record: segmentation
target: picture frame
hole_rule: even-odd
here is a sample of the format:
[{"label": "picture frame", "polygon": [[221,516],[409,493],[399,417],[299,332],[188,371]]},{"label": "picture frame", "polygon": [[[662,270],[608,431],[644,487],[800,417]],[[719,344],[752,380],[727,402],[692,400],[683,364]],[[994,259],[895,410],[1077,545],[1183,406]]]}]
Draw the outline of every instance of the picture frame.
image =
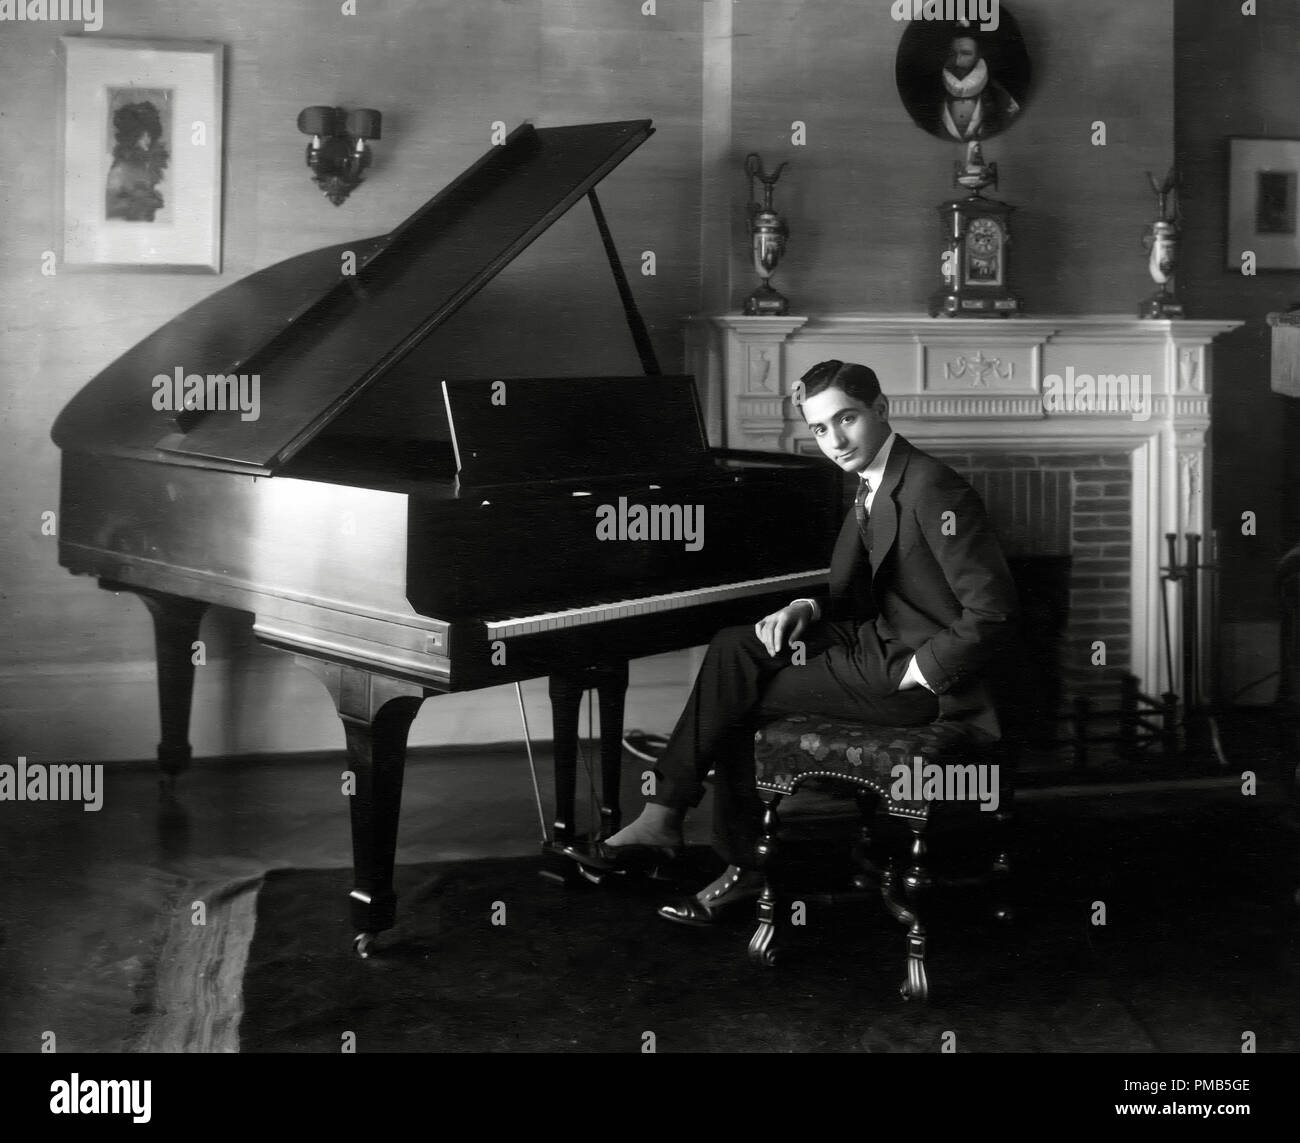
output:
[{"label": "picture frame", "polygon": [[1256,271],[1300,271],[1300,138],[1230,137],[1228,141],[1228,207],[1225,269],[1241,273],[1243,252],[1254,252]]},{"label": "picture frame", "polygon": [[219,273],[221,269],[224,44],[194,41],[129,40],[66,35],[59,40],[60,90],[59,199],[62,208],[61,263],[71,268]]},{"label": "picture frame", "polygon": [[936,139],[964,144],[990,139],[1017,124],[1033,94],[1033,67],[1020,25],[1005,5],[999,5],[996,26],[987,28],[971,21],[928,19],[910,21],[901,35],[895,57],[895,82],[901,102],[914,123]]}]

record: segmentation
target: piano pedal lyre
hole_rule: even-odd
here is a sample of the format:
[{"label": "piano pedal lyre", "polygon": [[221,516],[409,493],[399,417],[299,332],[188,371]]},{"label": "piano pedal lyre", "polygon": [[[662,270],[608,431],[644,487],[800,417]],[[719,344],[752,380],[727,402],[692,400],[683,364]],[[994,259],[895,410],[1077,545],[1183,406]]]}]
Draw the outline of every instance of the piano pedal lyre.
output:
[{"label": "piano pedal lyre", "polygon": [[[603,884],[610,871],[591,861],[586,848],[589,841],[608,837],[620,828],[621,813],[603,802],[598,805],[598,826],[591,839],[574,836],[572,775],[567,785],[567,796],[563,791],[557,774],[555,826],[548,830],[521,685],[516,681],[516,694],[541,834],[542,864],[537,873],[547,883],[568,887]],[[582,757],[593,802],[596,803],[590,759],[578,749],[577,719],[583,695],[589,695],[593,689],[601,694],[602,728],[609,724],[610,732],[602,735],[602,758],[605,788],[617,791],[617,774],[608,772],[619,764],[620,759],[604,757],[614,739],[622,745],[622,703],[627,681],[625,662],[612,669],[590,668],[551,679],[551,696],[556,718],[556,735],[564,737]],[[588,739],[593,738],[594,700],[589,700]]]},{"label": "piano pedal lyre", "polygon": [[603,878],[593,879],[579,863],[564,856],[560,846],[552,838],[547,826],[535,761],[521,683],[516,682],[515,687],[533,791],[541,832],[541,845],[544,856],[560,854],[560,859],[545,862],[539,870],[539,877],[548,882],[566,887],[585,880],[598,885]]}]

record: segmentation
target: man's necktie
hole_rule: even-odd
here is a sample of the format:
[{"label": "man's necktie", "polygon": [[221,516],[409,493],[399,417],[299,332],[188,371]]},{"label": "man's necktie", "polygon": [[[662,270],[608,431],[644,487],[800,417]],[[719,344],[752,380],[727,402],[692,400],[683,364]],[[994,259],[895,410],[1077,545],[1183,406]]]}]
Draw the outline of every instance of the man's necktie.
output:
[{"label": "man's necktie", "polygon": [[860,487],[854,503],[855,514],[858,528],[863,545],[869,550],[870,546],[868,536],[869,514],[867,510],[867,500],[871,492],[870,482],[864,478],[860,480]]}]

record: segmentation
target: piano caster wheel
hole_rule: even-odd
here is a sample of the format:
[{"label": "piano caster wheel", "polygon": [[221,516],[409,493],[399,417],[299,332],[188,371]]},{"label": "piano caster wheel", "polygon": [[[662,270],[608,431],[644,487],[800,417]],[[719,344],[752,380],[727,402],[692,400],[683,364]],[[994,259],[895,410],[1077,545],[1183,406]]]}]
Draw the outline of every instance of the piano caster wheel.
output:
[{"label": "piano caster wheel", "polygon": [[377,940],[377,933],[363,932],[358,934],[354,939],[354,948],[358,955],[363,959],[369,958]]}]

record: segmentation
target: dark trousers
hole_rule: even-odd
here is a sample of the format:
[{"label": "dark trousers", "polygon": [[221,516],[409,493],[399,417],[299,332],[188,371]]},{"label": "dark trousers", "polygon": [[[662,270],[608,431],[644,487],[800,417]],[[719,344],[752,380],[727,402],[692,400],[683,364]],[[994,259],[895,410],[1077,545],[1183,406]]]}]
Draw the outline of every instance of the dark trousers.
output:
[{"label": "dark trousers", "polygon": [[762,807],[756,791],[752,733],[760,722],[793,713],[808,713],[889,725],[923,725],[939,717],[938,699],[923,687],[897,691],[913,652],[897,642],[882,642],[872,625],[821,622],[802,633],[804,663],[793,663],[791,650],[772,657],[749,625],[725,628],[712,640],[685,708],[656,767],[658,778],[653,803],[683,809],[697,805],[704,798],[704,777],[714,769],[714,844],[725,861],[744,867],[753,867]]}]

